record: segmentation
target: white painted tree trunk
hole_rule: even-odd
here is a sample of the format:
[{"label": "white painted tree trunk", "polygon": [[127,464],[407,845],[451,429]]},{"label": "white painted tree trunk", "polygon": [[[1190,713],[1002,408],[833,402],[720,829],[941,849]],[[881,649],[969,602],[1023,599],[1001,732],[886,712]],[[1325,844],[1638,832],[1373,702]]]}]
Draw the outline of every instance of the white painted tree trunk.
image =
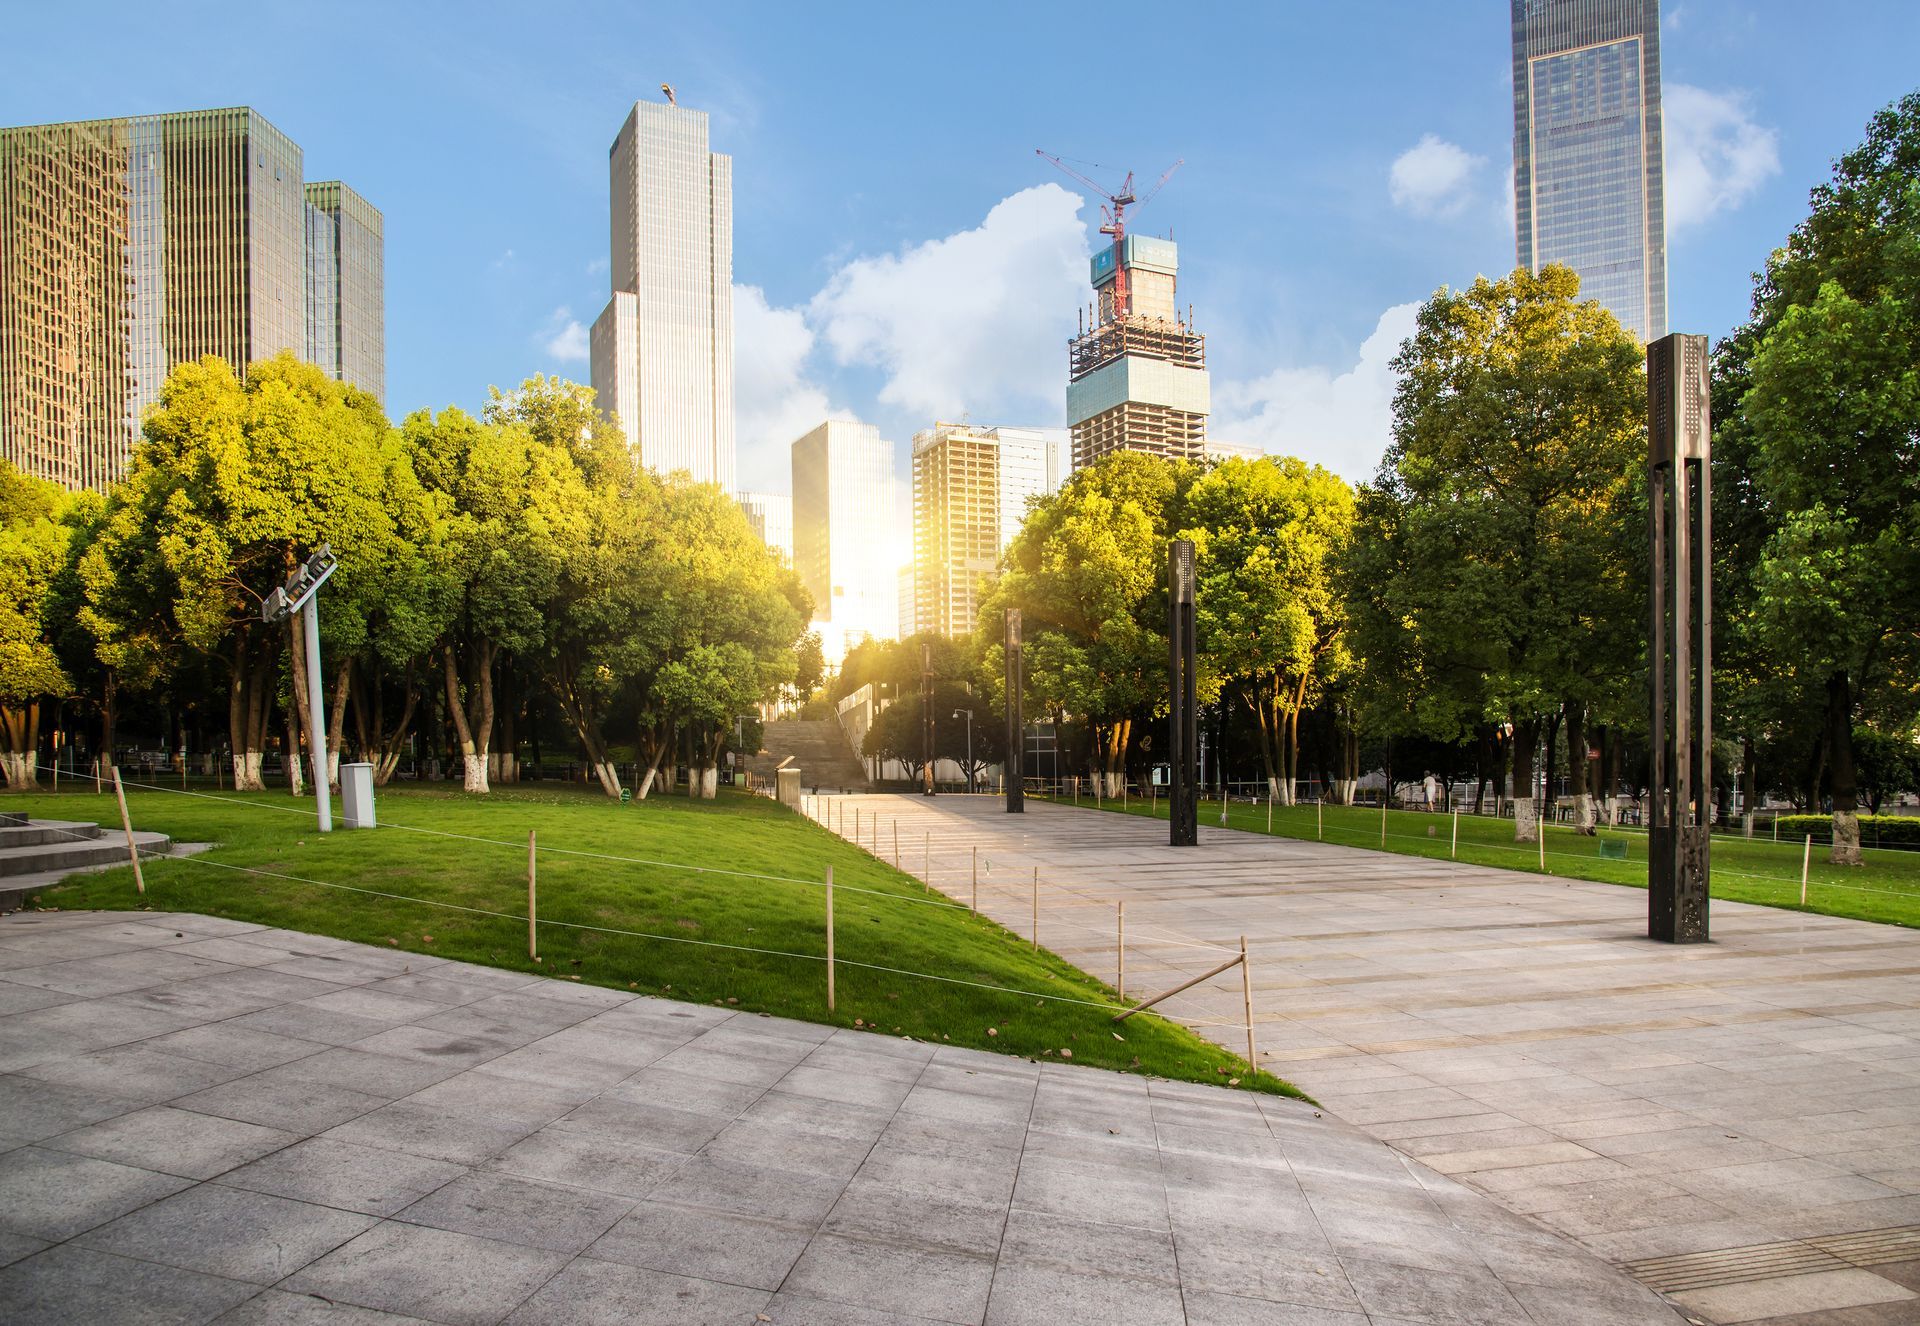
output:
[{"label": "white painted tree trunk", "polygon": [[699,786],[698,795],[700,799],[712,800],[717,798],[718,776],[718,768],[714,766],[707,766],[699,771]]},{"label": "white painted tree trunk", "polygon": [[1594,805],[1594,800],[1590,793],[1583,793],[1576,795],[1574,809],[1576,830],[1583,834],[1592,833],[1597,823]]},{"label": "white painted tree trunk", "polygon": [[258,750],[233,751],[232,764],[235,791],[265,791],[261,770],[262,762],[262,752]]},{"label": "white painted tree trunk", "polygon": [[1519,797],[1514,800],[1515,842],[1535,843],[1540,831],[1536,806],[1531,797]]},{"label": "white painted tree trunk", "polygon": [[1833,830],[1829,864],[1856,866],[1862,864],[1862,855],[1859,822],[1857,812],[1835,811],[1832,816]]},{"label": "white painted tree trunk", "polygon": [[4,768],[6,785],[13,790],[25,790],[33,787],[34,779],[32,753],[24,751],[8,751],[0,754],[0,768]]}]

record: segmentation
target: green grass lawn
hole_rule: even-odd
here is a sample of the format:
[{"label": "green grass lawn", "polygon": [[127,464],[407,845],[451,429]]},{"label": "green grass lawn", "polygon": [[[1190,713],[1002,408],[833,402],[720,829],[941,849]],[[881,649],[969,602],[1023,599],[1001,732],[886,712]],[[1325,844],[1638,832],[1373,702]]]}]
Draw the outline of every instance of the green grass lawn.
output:
[{"label": "green grass lawn", "polygon": [[[1713,839],[1712,892],[1715,897],[1908,926],[1920,926],[1920,851],[1867,848],[1861,867],[1827,866],[1825,846],[1814,844],[1805,907],[1799,902],[1803,844],[1718,834]],[[1383,843],[1381,808],[1307,804],[1271,809],[1272,834],[1446,860],[1453,852],[1451,815],[1399,810],[1386,812]],[[1567,826],[1548,826],[1545,841],[1546,874],[1646,888],[1647,839],[1643,829],[1603,829],[1595,836],[1581,836]],[[1541,870],[1537,846],[1514,844],[1512,820],[1461,814],[1456,860],[1529,872]],[[1227,827],[1259,833],[1269,832],[1266,804],[1230,802]],[[1166,819],[1167,803],[1163,800],[1102,801],[1099,809]],[[1204,826],[1219,826],[1220,802],[1203,802],[1199,822]],[[1625,847],[1625,859],[1601,858],[1601,842]],[[1080,806],[1095,804],[1083,795]]]},{"label": "green grass lawn", "polygon": [[[134,826],[217,847],[201,856],[145,863],[147,895],[137,897],[130,866],[73,878],[38,895],[41,908],[181,909],[677,998],[1000,1051],[1211,1083],[1237,1078],[1261,1091],[1294,1091],[1264,1071],[1247,1080],[1244,1061],[1175,1023],[1144,1013],[1114,1029],[1111,988],[769,800],[731,792],[710,804],[663,798],[623,806],[582,790],[534,784],[497,790],[484,800],[441,788],[389,787],[378,794],[379,830],[317,833],[311,800],[279,794],[196,796],[157,790],[128,792]],[[0,796],[0,810],[119,826],[114,799],[89,792]],[[835,875],[837,1009],[826,1007],[824,877],[829,866]],[[538,837],[539,964],[527,953],[527,836]],[[938,981],[873,969],[939,975]]]}]

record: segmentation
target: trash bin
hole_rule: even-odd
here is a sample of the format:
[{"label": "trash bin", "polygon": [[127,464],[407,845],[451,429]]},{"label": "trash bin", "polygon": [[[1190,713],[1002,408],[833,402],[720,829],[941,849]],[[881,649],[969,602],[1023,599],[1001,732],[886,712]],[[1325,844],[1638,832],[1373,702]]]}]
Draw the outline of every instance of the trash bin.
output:
[{"label": "trash bin", "polygon": [[372,765],[368,763],[343,763],[339,769],[342,804],[342,823],[345,828],[376,828]]}]

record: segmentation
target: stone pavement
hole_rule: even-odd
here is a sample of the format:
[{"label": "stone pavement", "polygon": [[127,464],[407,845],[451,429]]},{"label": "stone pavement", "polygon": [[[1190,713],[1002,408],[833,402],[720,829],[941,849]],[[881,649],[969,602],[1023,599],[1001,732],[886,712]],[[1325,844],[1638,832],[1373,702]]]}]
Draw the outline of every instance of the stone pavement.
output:
[{"label": "stone pavement", "polygon": [[1368,1323],[1674,1324],[1671,1308],[1585,1251],[1303,1103],[922,1043],[671,1001],[199,916],[158,913],[19,913],[0,923],[0,1322],[27,1323],[574,1323],[862,1326],[899,1322],[1362,1326]]},{"label": "stone pavement", "polygon": [[[1629,1269],[1704,1321],[1876,1325],[1920,1319],[1920,931],[1726,902],[1714,903],[1712,945],[1673,948],[1646,940],[1644,892],[1234,831],[1202,823],[1199,849],[1168,849],[1165,822],[1029,801],[1025,816],[1007,816],[997,797],[837,797],[811,810],[850,832],[854,808],[888,857],[897,820],[903,865],[960,900],[970,896],[973,847],[984,862],[981,908],[1022,935],[1031,929],[1031,870],[1041,869],[1041,942],[1088,971],[1114,979],[1114,901],[1126,901],[1128,992],[1137,996],[1213,966],[1221,954],[1192,944],[1251,944],[1261,1063],[1298,1084],[1347,1121]],[[1165,1007],[1244,1054],[1241,984],[1236,970]]]}]

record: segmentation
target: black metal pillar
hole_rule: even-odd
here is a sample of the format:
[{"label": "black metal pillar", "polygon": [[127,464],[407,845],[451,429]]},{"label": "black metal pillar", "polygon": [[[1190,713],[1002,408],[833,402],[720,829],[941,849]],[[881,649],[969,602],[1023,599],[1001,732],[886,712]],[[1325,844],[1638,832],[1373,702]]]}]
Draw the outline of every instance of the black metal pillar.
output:
[{"label": "black metal pillar", "polygon": [[1711,507],[1707,337],[1674,333],[1648,346],[1651,582],[1649,646],[1651,765],[1648,936],[1672,943],[1705,942],[1709,937],[1711,779]]},{"label": "black metal pillar", "polygon": [[1174,540],[1169,549],[1170,768],[1169,779],[1169,842],[1173,847],[1197,845],[1198,775],[1197,771],[1198,711],[1196,700],[1195,581],[1194,544],[1187,540]]},{"label": "black metal pillar", "polygon": [[1007,609],[1005,619],[1004,661],[1005,665],[1005,707],[1007,723],[1004,760],[1006,813],[1024,813],[1024,758],[1025,752],[1023,710],[1024,665],[1021,616],[1020,609]]},{"label": "black metal pillar", "polygon": [[921,677],[922,736],[924,766],[924,784],[923,795],[931,796],[935,795],[935,728],[932,653],[930,642],[923,639],[921,649],[922,672]]}]

